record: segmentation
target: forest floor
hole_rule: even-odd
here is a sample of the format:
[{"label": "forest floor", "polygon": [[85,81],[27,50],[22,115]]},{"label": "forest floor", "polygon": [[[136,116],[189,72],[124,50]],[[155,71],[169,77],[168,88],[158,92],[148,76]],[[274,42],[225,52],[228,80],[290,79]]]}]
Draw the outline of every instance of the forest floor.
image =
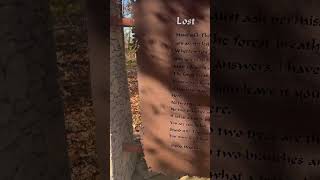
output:
[{"label": "forest floor", "polygon": [[140,110],[139,101],[138,85],[137,74],[137,65],[136,60],[135,58],[131,58],[127,56],[126,57],[126,64],[128,80],[130,96],[131,108],[132,113],[133,125],[134,130],[139,131],[142,121],[141,120]]},{"label": "forest floor", "polygon": [[72,180],[97,180],[99,173],[98,169],[96,148],[95,141],[95,124],[92,105],[90,85],[89,67],[88,48],[87,42],[86,27],[84,19],[77,17],[74,19],[60,18],[55,24],[54,31],[56,43],[58,68],[58,77],[64,104],[64,111],[66,131],[67,135],[68,153],[70,160],[71,172]]}]

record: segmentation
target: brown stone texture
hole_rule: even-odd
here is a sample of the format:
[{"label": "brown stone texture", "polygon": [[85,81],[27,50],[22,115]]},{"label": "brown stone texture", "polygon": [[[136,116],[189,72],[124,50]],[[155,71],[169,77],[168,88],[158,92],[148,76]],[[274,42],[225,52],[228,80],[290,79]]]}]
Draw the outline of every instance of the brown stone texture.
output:
[{"label": "brown stone texture", "polygon": [[[141,102],[142,131],[141,140],[143,146],[145,158],[148,166],[151,171],[160,172],[167,175],[179,176],[180,175],[194,175],[208,177],[210,164],[209,145],[209,139],[210,113],[209,108],[210,104],[209,93],[210,76],[209,45],[210,38],[201,35],[204,33],[210,36],[210,1],[204,0],[200,1],[180,0],[163,1],[159,0],[140,0],[137,5],[135,19],[137,35],[139,43],[139,49],[137,54],[138,62],[138,74],[139,94]],[[181,20],[188,19],[195,22],[194,24],[185,25],[177,24],[178,16]],[[183,37],[176,34],[188,34]],[[198,33],[198,36],[193,36],[194,33]],[[177,52],[182,50],[187,52]]]}]

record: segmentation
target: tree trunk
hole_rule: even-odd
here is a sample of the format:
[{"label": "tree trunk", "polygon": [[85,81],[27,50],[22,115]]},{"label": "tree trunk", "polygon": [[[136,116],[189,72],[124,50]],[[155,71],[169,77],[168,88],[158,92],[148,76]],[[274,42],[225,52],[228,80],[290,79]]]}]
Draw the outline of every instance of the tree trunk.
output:
[{"label": "tree trunk", "polygon": [[0,2],[0,20],[1,24],[0,33],[0,49],[1,53],[0,60],[0,167],[1,171],[0,176],[0,180],[66,180],[70,179],[66,148],[65,131],[62,105],[58,90],[56,73],[57,71],[55,50],[51,25],[49,18],[49,12],[48,1],[44,0],[35,0],[31,1],[19,0],[4,0]]},{"label": "tree trunk", "polygon": [[[136,158],[136,154],[128,153],[122,151],[122,145],[125,143],[133,143],[133,131],[131,110],[127,76],[126,69],[126,65],[124,45],[124,33],[122,28],[116,24],[111,24],[110,31],[110,111],[110,139],[111,149],[110,153],[111,159],[111,168],[110,170],[112,174],[111,179],[116,180],[131,180],[131,177],[135,168]],[[112,0],[110,5],[111,9],[111,17],[116,17],[120,19],[121,15],[121,4],[116,2],[115,0]]]}]

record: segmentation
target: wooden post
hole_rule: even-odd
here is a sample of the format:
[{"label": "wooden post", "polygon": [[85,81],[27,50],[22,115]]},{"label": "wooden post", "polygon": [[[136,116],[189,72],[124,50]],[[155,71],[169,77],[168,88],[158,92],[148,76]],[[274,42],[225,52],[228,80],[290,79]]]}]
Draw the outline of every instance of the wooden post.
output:
[{"label": "wooden post", "polygon": [[138,144],[134,144],[124,143],[123,146],[123,151],[125,152],[138,153],[142,153],[143,151],[142,146]]},{"label": "wooden post", "polygon": [[111,24],[120,26],[125,27],[133,27],[135,22],[133,18],[121,18],[114,16],[112,17],[111,18]]}]

